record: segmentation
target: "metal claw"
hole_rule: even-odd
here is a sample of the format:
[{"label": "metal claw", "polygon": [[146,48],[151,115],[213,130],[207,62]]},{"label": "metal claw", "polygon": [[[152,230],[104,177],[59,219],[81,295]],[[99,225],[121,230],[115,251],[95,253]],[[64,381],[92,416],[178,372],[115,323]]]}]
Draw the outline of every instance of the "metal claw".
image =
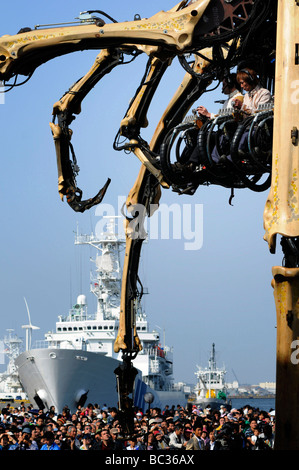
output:
[{"label": "metal claw", "polygon": [[92,198],[86,200],[81,201],[82,195],[82,191],[78,188],[71,186],[66,190],[66,198],[68,203],[72,209],[76,212],[83,212],[100,203],[104,196],[111,181],[109,177],[101,190]]}]

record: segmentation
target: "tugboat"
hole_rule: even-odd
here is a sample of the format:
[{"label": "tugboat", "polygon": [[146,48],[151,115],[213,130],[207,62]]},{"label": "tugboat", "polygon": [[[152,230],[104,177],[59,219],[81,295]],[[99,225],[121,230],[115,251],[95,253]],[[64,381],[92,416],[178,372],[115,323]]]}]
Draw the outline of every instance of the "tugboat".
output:
[{"label": "tugboat", "polygon": [[217,368],[215,356],[215,345],[213,342],[208,367],[204,368],[197,366],[197,370],[195,374],[197,378],[197,382],[193,390],[188,399],[188,403],[196,405],[196,407],[204,409],[208,407],[212,409],[219,409],[221,405],[226,405],[229,409],[231,408],[230,404],[227,400],[227,391],[225,382],[226,368]]}]

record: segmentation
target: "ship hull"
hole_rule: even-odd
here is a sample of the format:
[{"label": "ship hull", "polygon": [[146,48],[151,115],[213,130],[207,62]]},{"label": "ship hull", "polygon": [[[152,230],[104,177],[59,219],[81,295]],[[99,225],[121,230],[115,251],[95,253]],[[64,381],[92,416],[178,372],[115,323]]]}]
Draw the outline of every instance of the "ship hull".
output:
[{"label": "ship hull", "polygon": [[[72,410],[76,410],[79,402],[86,402],[100,405],[117,406],[118,400],[114,370],[119,366],[120,362],[113,358],[85,351],[52,348],[54,349],[36,349],[23,352],[16,360],[20,381],[31,403],[41,408],[49,409],[52,405],[60,413],[65,405]],[[146,385],[141,381],[140,376],[136,378],[135,405],[144,408],[143,396],[148,390]]]},{"label": "ship hull", "polygon": [[163,410],[167,404],[170,408],[173,406],[176,408],[178,404],[179,405],[185,407],[187,403],[188,395],[190,394],[187,394],[182,391],[178,391],[174,390],[175,391],[155,391],[156,394],[160,403],[160,408]]},{"label": "ship hull", "polygon": [[198,399],[190,402],[198,408],[200,408],[204,409],[208,407],[209,407],[213,410],[219,410],[221,405],[223,405],[227,407],[227,409],[230,409],[231,407],[230,403],[228,401],[219,399],[211,398],[200,398]]},{"label": "ship hull", "polygon": [[[15,361],[21,383],[31,403],[39,408],[48,409],[54,405],[57,412],[61,412],[64,406],[68,406],[72,411],[76,411],[79,403],[87,403],[117,407],[118,399],[114,370],[119,366],[120,361],[107,356],[91,352],[78,350],[48,348],[50,349],[35,349],[22,353]],[[184,405],[186,401],[183,392],[171,391],[156,391],[152,389],[143,382],[140,370],[135,382],[134,405],[144,410],[149,406],[144,401],[144,395],[149,392],[153,394],[154,400],[150,406],[164,408],[166,404],[170,406],[179,404]]]}]

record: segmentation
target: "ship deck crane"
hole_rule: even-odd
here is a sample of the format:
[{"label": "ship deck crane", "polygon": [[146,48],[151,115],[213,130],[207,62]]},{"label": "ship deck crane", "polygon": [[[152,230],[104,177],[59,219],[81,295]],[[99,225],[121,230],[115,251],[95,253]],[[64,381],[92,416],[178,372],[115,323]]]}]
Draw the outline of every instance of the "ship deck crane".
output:
[{"label": "ship deck crane", "polygon": [[233,374],[239,386],[240,383],[237,376],[236,375],[235,371],[232,369]]}]

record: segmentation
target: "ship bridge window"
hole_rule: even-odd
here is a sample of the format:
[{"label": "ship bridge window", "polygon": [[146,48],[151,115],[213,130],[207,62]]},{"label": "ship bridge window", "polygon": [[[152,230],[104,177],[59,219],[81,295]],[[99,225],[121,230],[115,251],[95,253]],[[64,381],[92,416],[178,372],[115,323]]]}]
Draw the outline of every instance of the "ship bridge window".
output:
[{"label": "ship bridge window", "polygon": [[73,330],[76,331],[79,329],[76,327],[74,327]]},{"label": "ship bridge window", "polygon": [[64,326],[63,331],[67,331],[67,328],[65,327]]},{"label": "ship bridge window", "polygon": [[97,326],[93,326],[92,330],[93,328],[93,330],[97,330]]},{"label": "ship bridge window", "polygon": [[113,330],[113,325],[110,325],[109,328],[111,330]]},{"label": "ship bridge window", "polygon": [[97,327],[100,329],[98,330],[102,330],[102,326]]},{"label": "ship bridge window", "polygon": [[72,327],[68,327],[68,331],[72,331]]},{"label": "ship bridge window", "polygon": [[104,326],[104,330],[107,330],[108,328],[108,326]]},{"label": "ship bridge window", "polygon": [[91,326],[87,326],[87,330],[91,330]]}]

